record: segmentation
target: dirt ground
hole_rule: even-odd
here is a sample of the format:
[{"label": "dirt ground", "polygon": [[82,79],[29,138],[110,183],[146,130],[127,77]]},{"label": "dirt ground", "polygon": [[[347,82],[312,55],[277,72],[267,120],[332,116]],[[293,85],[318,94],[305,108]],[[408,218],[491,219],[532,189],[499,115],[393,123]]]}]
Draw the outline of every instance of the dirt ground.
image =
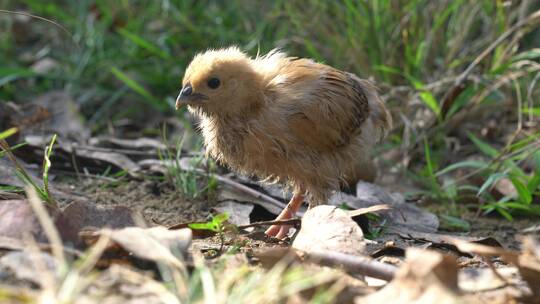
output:
[{"label": "dirt ground", "polygon": [[[211,215],[216,213],[212,208],[219,202],[215,199],[208,199],[204,197],[196,199],[186,199],[177,191],[168,184],[163,182],[148,180],[131,180],[112,183],[108,181],[86,178],[79,180],[67,178],[64,178],[54,184],[61,190],[84,197],[93,202],[99,207],[124,206],[142,215],[146,223],[151,226],[156,225],[171,226],[186,223],[207,221]],[[503,221],[497,216],[479,216],[475,211],[463,212],[463,218],[471,224],[470,233],[442,231],[442,233],[459,236],[466,236],[474,238],[485,238],[490,237],[496,239],[504,248],[518,250],[520,242],[518,235],[523,235],[523,230],[533,226],[538,223],[533,219],[516,217],[513,221]],[[273,215],[261,208],[255,208],[250,217],[260,220],[271,220]],[[421,206],[426,209],[436,211],[441,210],[441,206],[431,202]],[[206,241],[211,245],[215,245],[217,240],[211,238],[198,240],[201,244]],[[60,202],[65,206],[66,202]]]}]

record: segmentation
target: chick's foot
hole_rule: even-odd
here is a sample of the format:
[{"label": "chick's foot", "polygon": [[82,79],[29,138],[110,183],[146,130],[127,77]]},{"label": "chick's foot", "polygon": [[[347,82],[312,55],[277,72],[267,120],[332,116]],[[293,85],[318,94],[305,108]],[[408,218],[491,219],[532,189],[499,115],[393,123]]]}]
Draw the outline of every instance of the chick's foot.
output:
[{"label": "chick's foot", "polygon": [[[295,194],[287,206],[278,216],[275,220],[285,220],[292,219],[295,215],[300,206],[304,199],[304,196],[300,194]],[[289,231],[292,226],[290,225],[273,225],[265,231],[266,236],[273,237],[280,239],[287,237]]]}]

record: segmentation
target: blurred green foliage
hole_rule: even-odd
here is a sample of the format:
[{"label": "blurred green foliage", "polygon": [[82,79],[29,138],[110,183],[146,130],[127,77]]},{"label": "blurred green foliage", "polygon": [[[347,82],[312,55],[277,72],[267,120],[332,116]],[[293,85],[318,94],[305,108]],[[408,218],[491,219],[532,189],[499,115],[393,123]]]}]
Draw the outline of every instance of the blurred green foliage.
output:
[{"label": "blurred green foliage", "polygon": [[[185,67],[194,54],[209,48],[238,45],[253,55],[279,47],[293,55],[310,57],[389,85],[410,85],[421,92],[421,99],[435,112],[439,111],[437,97],[424,88],[424,84],[457,74],[484,48],[505,31],[518,16],[516,5],[510,7],[501,1],[425,1],[402,1],[390,0],[368,1],[327,1],[319,0],[297,1],[256,1],[242,0],[220,1],[161,0],[151,1],[126,1],[84,0],[78,1],[2,0],[2,8],[28,12],[59,22],[71,32],[71,37],[59,28],[40,20],[5,14],[0,15],[0,30],[5,34],[0,39],[0,98],[5,100],[28,101],[41,92],[56,88],[66,88],[74,94],[87,118],[99,124],[103,118],[116,118],[144,113],[149,108],[169,114]],[[496,71],[506,64],[515,50],[507,50],[504,43],[480,68],[485,72]],[[45,57],[59,62],[59,67],[41,75],[29,67]]]}]

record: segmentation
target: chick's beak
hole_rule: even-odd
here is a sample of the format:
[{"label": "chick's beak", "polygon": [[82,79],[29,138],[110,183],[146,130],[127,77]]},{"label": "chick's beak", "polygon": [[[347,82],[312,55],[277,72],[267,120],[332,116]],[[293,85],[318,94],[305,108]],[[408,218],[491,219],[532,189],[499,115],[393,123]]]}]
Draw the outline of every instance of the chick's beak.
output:
[{"label": "chick's beak", "polygon": [[182,89],[176,100],[176,110],[185,105],[192,104],[194,104],[200,102],[204,100],[209,98],[205,95],[198,93],[194,93],[191,84],[186,84]]}]

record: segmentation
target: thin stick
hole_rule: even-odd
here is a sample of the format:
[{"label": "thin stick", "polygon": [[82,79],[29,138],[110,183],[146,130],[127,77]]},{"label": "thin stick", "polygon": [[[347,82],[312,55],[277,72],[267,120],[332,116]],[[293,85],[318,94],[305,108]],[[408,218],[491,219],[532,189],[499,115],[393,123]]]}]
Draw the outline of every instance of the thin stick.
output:
[{"label": "thin stick", "polygon": [[308,253],[304,252],[300,253],[300,256],[305,260],[309,262],[325,266],[336,267],[343,267],[346,271],[371,277],[387,281],[391,281],[395,276],[397,269],[397,267],[366,258],[332,251],[316,251]]},{"label": "thin stick", "polygon": [[352,218],[369,213],[373,213],[379,211],[392,209],[391,205],[385,204],[377,204],[379,205],[375,205],[367,207],[354,210],[347,211],[347,214]]},{"label": "thin stick", "polygon": [[280,220],[264,221],[256,222],[249,224],[237,226],[237,228],[241,229],[245,229],[245,228],[262,226],[281,225],[295,225],[300,224],[301,220],[302,219],[295,218],[294,219]]},{"label": "thin stick", "polygon": [[265,201],[280,208],[285,208],[286,204],[279,201],[275,199],[270,196],[253,189],[233,180],[223,176],[215,174],[212,175],[218,180],[234,188],[243,192],[251,195],[257,198]]}]

